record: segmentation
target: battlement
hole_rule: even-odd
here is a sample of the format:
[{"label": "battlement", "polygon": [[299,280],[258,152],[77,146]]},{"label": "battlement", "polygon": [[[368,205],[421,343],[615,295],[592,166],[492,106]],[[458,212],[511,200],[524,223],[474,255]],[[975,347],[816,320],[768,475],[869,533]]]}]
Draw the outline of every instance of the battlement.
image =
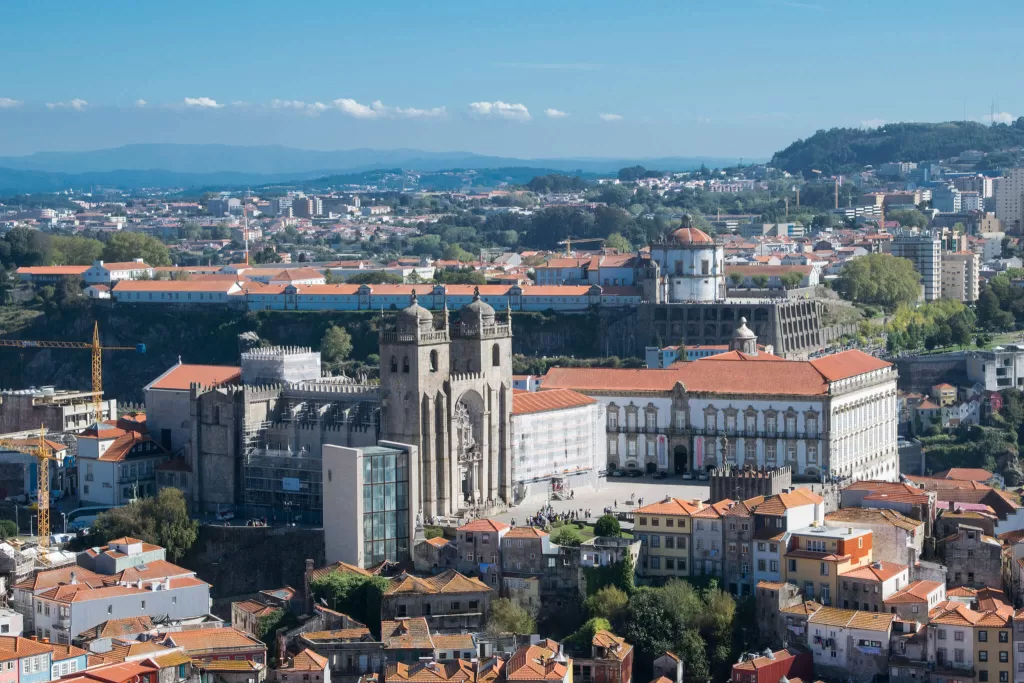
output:
[{"label": "battlement", "polygon": [[415,334],[406,332],[400,333],[393,329],[388,330],[381,330],[379,337],[381,343],[396,343],[407,344],[420,343],[424,344],[445,343],[450,342],[450,337],[447,330],[438,330],[418,331]]},{"label": "battlement", "polygon": [[733,467],[724,467],[713,469],[710,473],[710,484],[711,502],[727,499],[742,500],[758,496],[769,497],[783,492],[792,486],[792,469],[789,465],[773,468]]},{"label": "battlement", "polygon": [[258,384],[266,381],[293,383],[314,380],[322,376],[321,365],[321,354],[307,347],[291,346],[276,346],[251,349],[241,354],[241,365],[243,384]]},{"label": "battlement", "polygon": [[268,347],[259,347],[243,352],[240,357],[244,360],[251,359],[250,360],[279,358],[290,355],[310,354],[314,351],[309,347],[287,346],[270,346]]},{"label": "battlement", "polygon": [[459,338],[486,339],[500,339],[512,336],[511,325],[507,323],[497,323],[492,325],[478,326],[469,326],[463,323],[454,323],[451,327],[451,336]]},{"label": "battlement", "polygon": [[477,372],[471,372],[469,373],[454,373],[450,374],[450,380],[452,384],[482,380],[483,378],[483,373]]}]

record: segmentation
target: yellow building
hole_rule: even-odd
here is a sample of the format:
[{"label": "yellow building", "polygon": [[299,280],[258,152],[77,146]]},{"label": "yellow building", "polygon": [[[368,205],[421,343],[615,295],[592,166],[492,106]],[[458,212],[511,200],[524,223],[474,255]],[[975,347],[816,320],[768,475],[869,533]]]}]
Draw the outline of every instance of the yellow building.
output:
[{"label": "yellow building", "polygon": [[962,672],[974,669],[978,683],[1008,683],[1014,680],[1012,625],[1014,609],[998,598],[972,601],[971,606],[959,601],[962,597],[957,594],[958,589],[951,589],[948,595],[956,598],[940,604],[929,613],[929,659],[935,660],[937,672],[955,672],[959,678],[966,678]]},{"label": "yellow building", "polygon": [[803,591],[805,600],[815,600],[830,606],[839,594],[839,575],[853,568],[869,564],[872,560],[872,531],[850,527],[834,528],[819,526],[811,526],[792,531],[783,556],[783,581],[795,584]]},{"label": "yellow building", "polygon": [[691,576],[691,549],[692,515],[705,507],[702,501],[689,501],[667,497],[661,501],[636,509],[634,515],[634,536],[642,542],[639,566],[635,569],[638,575],[648,577]]}]

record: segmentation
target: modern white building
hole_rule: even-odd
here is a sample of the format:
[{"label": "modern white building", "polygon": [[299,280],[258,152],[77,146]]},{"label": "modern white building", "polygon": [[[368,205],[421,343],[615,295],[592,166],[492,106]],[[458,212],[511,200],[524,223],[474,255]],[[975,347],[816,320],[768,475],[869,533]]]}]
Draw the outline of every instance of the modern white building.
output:
[{"label": "modern white building", "polygon": [[661,301],[672,303],[703,301],[720,301],[726,298],[724,247],[716,244],[711,237],[699,229],[687,226],[688,221],[684,220],[684,226],[672,233],[668,240],[650,245],[650,259],[657,264],[659,271],[657,284]]},{"label": "modern white building", "polygon": [[323,511],[326,560],[328,564],[340,561],[359,567],[369,567],[385,561],[400,562],[409,560],[417,525],[422,523],[419,479],[418,452],[414,446],[382,441],[375,446],[363,448],[324,445],[322,460]]},{"label": "modern white building", "polygon": [[605,449],[607,443],[602,405],[595,399],[569,389],[557,389],[552,391],[522,392],[514,393],[511,422],[512,476],[517,501],[546,494],[553,487],[567,491],[580,486],[596,485],[597,471],[606,461]]},{"label": "modern white building", "polygon": [[128,262],[113,262],[95,261],[91,267],[83,273],[83,279],[88,284],[102,284],[109,285],[122,280],[131,280],[153,278],[156,271],[150,266],[144,263],[143,259],[136,259]]},{"label": "modern white building", "polygon": [[967,378],[971,384],[982,384],[986,391],[998,391],[1010,387],[1024,388],[1024,344],[1006,344],[989,350],[969,351],[966,354]]},{"label": "modern white building", "polygon": [[925,301],[933,301],[941,297],[941,241],[929,234],[917,234],[903,233],[896,236],[890,245],[891,255],[909,259],[913,264],[916,271],[920,274],[923,288],[923,297]]},{"label": "modern white building", "polygon": [[950,253],[942,253],[941,274],[941,290],[942,298],[957,300],[966,303],[973,303],[977,301],[980,295],[980,255],[972,252],[962,252]]},{"label": "modern white building", "polygon": [[143,425],[134,429],[122,419],[117,427],[102,423],[95,425],[78,436],[78,447],[77,456],[79,497],[83,503],[119,506],[138,498],[156,495],[156,466],[171,457],[169,452],[143,432]]}]

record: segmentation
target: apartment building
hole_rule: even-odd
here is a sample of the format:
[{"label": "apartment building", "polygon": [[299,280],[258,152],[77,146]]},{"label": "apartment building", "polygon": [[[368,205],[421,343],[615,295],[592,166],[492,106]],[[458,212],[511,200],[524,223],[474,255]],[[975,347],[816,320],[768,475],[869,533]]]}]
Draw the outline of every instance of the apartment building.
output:
[{"label": "apartment building", "polygon": [[851,527],[834,529],[818,525],[796,530],[791,532],[787,547],[782,549],[783,571],[783,580],[794,584],[802,589],[805,600],[816,600],[825,605],[833,605],[840,593],[840,575],[854,568],[869,564],[872,560],[872,539],[870,531]]},{"label": "apartment building", "polygon": [[811,649],[814,661],[815,675],[859,682],[870,681],[887,673],[890,638],[895,615],[825,607],[821,607],[807,619],[806,645]]},{"label": "apartment building", "polygon": [[885,611],[896,614],[898,618],[904,621],[913,621],[928,624],[930,611],[946,600],[946,588],[945,583],[939,581],[919,580],[913,582],[884,599],[884,605]]},{"label": "apartment building", "polygon": [[873,560],[914,566],[921,555],[926,534],[924,522],[909,517],[895,510],[852,507],[845,507],[828,514],[824,520],[824,524],[831,528],[853,527],[870,530],[872,534],[872,552]]},{"label": "apartment building", "polygon": [[891,255],[911,260],[915,269],[921,276],[923,291],[922,295],[924,301],[933,301],[941,297],[941,277],[942,245],[941,241],[929,234],[917,234],[903,233],[896,236],[894,240],[889,244]]},{"label": "apartment building", "polygon": [[711,504],[701,503],[691,515],[691,530],[692,542],[690,551],[692,575],[699,576],[721,576],[724,556],[723,514],[735,503],[728,499]]},{"label": "apartment building", "polygon": [[957,300],[966,303],[973,303],[978,300],[980,293],[980,255],[972,252],[947,252],[942,255],[941,270],[941,298]]},{"label": "apartment building", "polygon": [[777,582],[782,581],[781,552],[788,544],[790,531],[804,528],[823,521],[824,513],[824,500],[808,488],[797,488],[766,498],[753,508],[754,539],[753,546],[753,579],[755,583],[762,581]]},{"label": "apartment building", "polygon": [[1022,219],[1024,215],[1024,168],[1005,169],[1003,176],[997,179],[995,187],[996,215],[1006,230],[1020,230],[1023,224]]},{"label": "apartment building", "polygon": [[704,507],[704,502],[697,500],[688,501],[667,497],[663,500],[637,508],[634,512],[634,536],[641,541],[640,562],[636,571],[640,576],[653,577],[691,576],[690,555],[693,515]]},{"label": "apartment building", "polygon": [[909,584],[909,565],[877,561],[849,570],[840,575],[839,600],[844,608],[873,612],[885,612],[885,600]]},{"label": "apartment building", "polygon": [[967,379],[972,384],[981,383],[986,391],[999,391],[1003,389],[1015,387],[1020,388],[1024,387],[1024,344],[1005,344],[986,351],[966,351]]},{"label": "apartment building", "polygon": [[931,611],[929,629],[929,660],[934,662],[936,675],[954,678],[972,679],[980,683],[1009,683],[1013,672],[1013,656],[1011,639],[1013,608],[999,601],[990,609],[979,611],[961,602],[950,600],[939,605]]}]

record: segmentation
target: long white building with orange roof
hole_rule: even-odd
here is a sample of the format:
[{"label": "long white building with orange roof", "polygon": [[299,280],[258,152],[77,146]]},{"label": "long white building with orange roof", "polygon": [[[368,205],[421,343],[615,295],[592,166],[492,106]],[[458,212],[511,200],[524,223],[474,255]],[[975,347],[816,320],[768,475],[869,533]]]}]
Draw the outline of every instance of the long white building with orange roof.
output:
[{"label": "long white building with orange roof", "polygon": [[895,481],[898,476],[896,370],[890,363],[855,350],[806,361],[791,361],[758,352],[755,337],[742,320],[728,352],[663,369],[551,368],[544,378],[540,390],[571,389],[595,398],[605,409],[608,467],[681,473],[708,470],[722,465],[763,467],[790,466],[795,476],[818,479],[833,477]]}]

